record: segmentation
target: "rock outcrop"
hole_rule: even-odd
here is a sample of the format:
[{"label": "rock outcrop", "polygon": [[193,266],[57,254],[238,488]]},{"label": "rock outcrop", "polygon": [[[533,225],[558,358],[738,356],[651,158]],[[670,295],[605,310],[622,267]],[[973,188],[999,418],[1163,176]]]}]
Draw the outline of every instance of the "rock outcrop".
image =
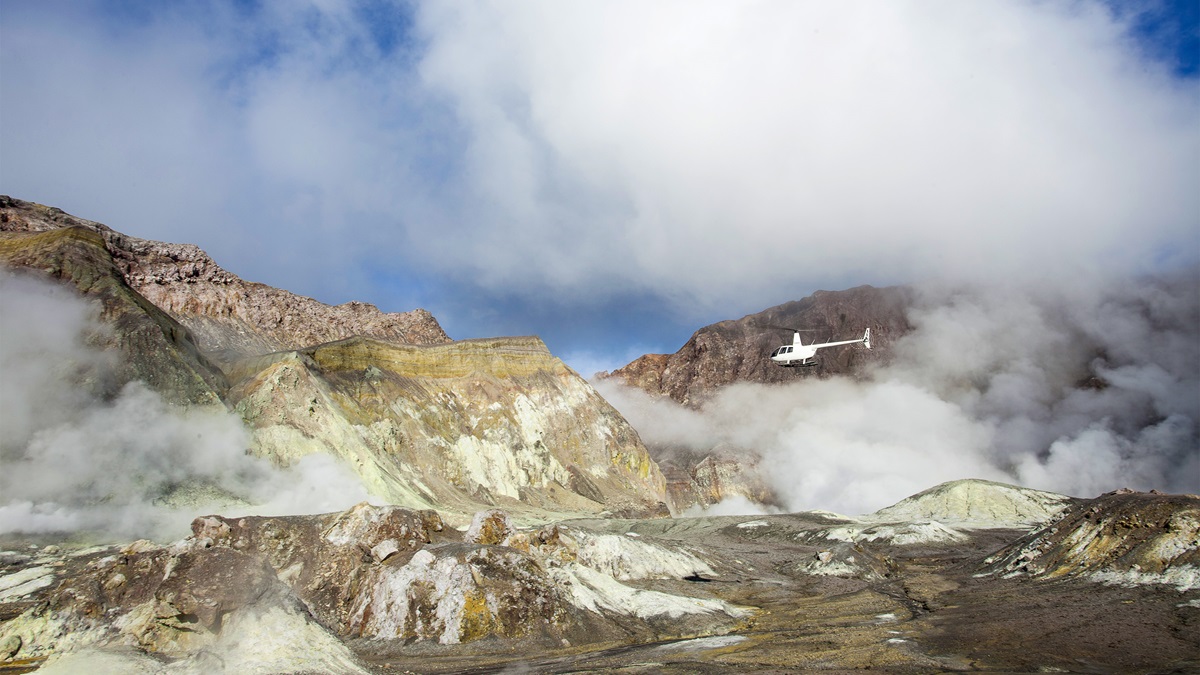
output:
[{"label": "rock outcrop", "polygon": [[[619,382],[657,396],[664,396],[689,407],[698,408],[719,389],[736,382],[782,383],[810,377],[854,376],[873,364],[888,362],[894,342],[910,330],[906,312],[914,300],[912,291],[904,287],[879,288],[862,286],[842,291],[818,291],[801,300],[787,303],[735,320],[723,321],[700,329],[674,354],[648,354],[617,370],[595,374],[599,379]],[[650,447],[650,451],[663,470],[675,511],[708,506],[733,497],[770,507],[778,500],[758,470],[759,457],[753,447],[732,453],[715,448],[710,452],[680,452],[674,448]],[[791,343],[794,329],[803,330],[802,339],[806,342],[857,338],[869,327],[872,333],[872,350],[851,344],[819,351],[816,367],[784,368],[769,360],[769,355],[778,345]]]},{"label": "rock outcrop", "polygon": [[[100,395],[113,394],[129,381],[142,380],[172,402],[180,404],[219,405],[229,385],[221,369],[203,353],[188,330],[174,319],[129,287],[107,248],[103,237],[93,229],[75,226],[43,231],[8,230],[11,219],[0,224],[0,265],[67,285],[99,306],[99,318],[108,330],[98,330],[84,337],[94,346],[110,349],[120,355],[112,369],[100,378],[92,378],[83,385]],[[0,209],[0,218],[10,215]]]},{"label": "rock outcrop", "polygon": [[996,528],[1026,529],[1046,524],[1054,520],[1076,500],[1064,495],[980,479],[964,479],[941,484],[904,499],[894,505],[881,509],[866,518],[879,522],[898,522],[932,520],[961,527],[977,529]]},{"label": "rock outcrop", "polygon": [[[86,549],[66,554],[43,552],[39,558],[55,570],[55,584],[30,595],[38,600],[25,603],[27,609],[0,626],[0,635],[20,641],[19,661],[36,662],[51,656],[48,672],[113,672],[162,672],[162,664],[155,660],[128,662],[133,656],[147,654],[176,661],[172,672],[322,672],[359,675],[367,672],[353,653],[334,635],[319,623],[261,555],[216,545],[209,539],[191,539],[164,548],[143,540],[123,547]],[[107,661],[112,671],[99,669]]]},{"label": "rock outcrop", "polygon": [[1081,500],[1061,514],[1061,518],[1015,542],[986,561],[990,572],[1007,576],[1027,575],[1045,579],[1078,578],[1115,585],[1158,584],[1173,586],[1181,591],[1200,588],[1200,497],[1193,495],[1172,495],[1118,490],[1091,500]]},{"label": "rock outcrop", "polygon": [[422,308],[404,313],[384,313],[368,303],[354,302],[333,306],[263,284],[245,281],[218,266],[205,252],[195,245],[159,242],[128,236],[95,222],[76,217],[57,209],[0,195],[0,231],[18,233],[50,232],[67,228],[81,228],[99,235],[126,284],[187,328],[196,344],[211,358],[225,361],[241,356],[261,354],[360,336],[414,344],[437,344],[451,341],[433,316]]},{"label": "rock outcrop", "polygon": [[[0,658],[4,672],[236,673],[489,672],[798,672],[818,671],[955,672],[1067,672],[1098,663],[1119,672],[1196,672],[1200,589],[1189,581],[1197,556],[1197,496],[1120,493],[1070,502],[1057,520],[1030,528],[966,527],[953,519],[993,525],[1040,519],[1004,486],[948,484],[906,501],[920,520],[901,520],[903,509],[892,509],[887,523],[818,512],[737,517],[575,520],[522,527],[502,509],[480,511],[462,531],[446,525],[439,513],[365,504],[322,516],[197,518],[190,536],[166,547],[147,542],[86,548],[68,540],[0,536]],[[964,494],[1018,506],[1015,519],[1007,508],[961,509],[951,497]]]},{"label": "rock outcrop", "polygon": [[755,453],[726,447],[716,447],[711,454],[698,454],[677,450],[660,454],[657,461],[667,482],[667,490],[673,507],[678,514],[698,506],[703,509],[729,499],[740,498],[759,505],[777,505],[778,499],[764,477],[760,459]]},{"label": "rock outcrop", "polygon": [[[646,355],[613,372],[597,374],[603,379],[611,378],[654,394],[667,396],[685,405],[697,405],[716,389],[737,381],[769,383],[785,382],[801,378],[853,374],[872,363],[885,362],[890,356],[891,344],[910,329],[905,313],[913,300],[911,291],[903,287],[878,288],[861,286],[843,291],[818,291],[801,300],[790,302],[735,320],[723,321],[700,329],[675,353]],[[872,350],[851,345],[823,350],[818,356],[819,365],[812,368],[781,368],[767,357],[775,347],[792,342],[794,328],[809,331],[801,334],[804,342],[852,339],[860,336],[867,327],[872,330]]]},{"label": "rock outcrop", "polygon": [[47,568],[55,583],[21,589],[0,599],[29,598],[23,611],[0,625],[0,644],[12,644],[13,654],[32,661],[65,652],[133,647],[152,655],[180,660],[178,667],[202,672],[207,659],[224,657],[211,672],[366,672],[345,643],[363,638],[391,650],[416,642],[449,646],[496,638],[553,648],[612,640],[642,640],[733,628],[753,612],[716,599],[634,588],[626,582],[716,573],[697,557],[672,545],[552,526],[518,531],[500,511],[483,512],[466,535],[444,526],[437,512],[360,504],[344,512],[313,516],[226,518],[212,515],[194,520],[192,536],[166,547],[142,541],[120,548],[98,548],[70,553],[44,553],[24,576],[35,577]]},{"label": "rock outcrop", "polygon": [[661,473],[631,427],[603,398],[533,337],[468,340],[439,345],[404,345],[357,338],[245,360],[232,366],[229,402],[252,429],[256,453],[286,465],[311,452],[326,452],[342,458],[358,472],[372,493],[392,503],[466,513],[497,504],[518,511],[529,509],[577,513],[623,510],[636,514],[665,513],[666,488]]},{"label": "rock outcrop", "polygon": [[[968,541],[973,530],[1010,530],[1029,531],[1055,521],[1070,506],[1081,501],[1064,495],[979,479],[965,479],[944,483],[904,499],[893,505],[860,517],[838,516],[844,523],[804,535],[805,540],[815,542],[828,541],[857,545],[867,542],[886,542],[898,546],[943,544]],[[808,561],[812,569],[823,569],[816,562]]]}]

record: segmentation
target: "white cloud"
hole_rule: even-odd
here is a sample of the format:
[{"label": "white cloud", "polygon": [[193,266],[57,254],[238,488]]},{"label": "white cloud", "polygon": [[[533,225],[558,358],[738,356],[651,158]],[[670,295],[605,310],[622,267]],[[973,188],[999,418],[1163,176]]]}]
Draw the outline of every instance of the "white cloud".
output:
[{"label": "white cloud", "polygon": [[[1052,278],[1100,263],[1125,271],[1146,263],[1165,242],[1196,241],[1197,196],[1190,186],[1200,172],[1197,91],[1135,60],[1121,28],[1097,5],[1082,3],[653,3],[502,3],[424,6],[422,25],[432,38],[422,71],[427,83],[446,92],[470,133],[471,193],[479,200],[448,236],[465,236],[459,262],[498,282],[517,284],[550,280],[587,295],[599,279],[615,284],[640,284],[699,303],[723,300],[776,285],[850,274],[907,278],[1044,274]],[[524,248],[503,245],[505,241],[529,242],[548,261],[531,272]]]},{"label": "white cloud", "polygon": [[1171,253],[1195,258],[1200,142],[1197,83],[1170,79],[1164,67],[1138,60],[1136,47],[1100,4],[1084,2],[978,2],[965,3],[484,2],[417,4],[414,30],[399,50],[378,47],[369,20],[348,3],[270,2],[255,11],[215,2],[201,10],[165,5],[128,17],[105,16],[96,4],[4,6],[5,105],[0,190],[54,204],[142,236],[199,243],[241,275],[338,301],[358,295],[379,302],[387,291],[366,286],[381,269],[500,288],[531,303],[651,293],[696,316],[786,286],[945,276],[1067,275],[1089,265],[1125,273]]}]

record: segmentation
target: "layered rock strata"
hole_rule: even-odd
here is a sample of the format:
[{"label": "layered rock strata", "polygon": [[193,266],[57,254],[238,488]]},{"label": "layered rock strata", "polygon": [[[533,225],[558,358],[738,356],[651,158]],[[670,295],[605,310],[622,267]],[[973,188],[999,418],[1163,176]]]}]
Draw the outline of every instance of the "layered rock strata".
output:
[{"label": "layered rock strata", "polygon": [[534,337],[469,340],[439,345],[402,345],[358,338],[244,360],[231,367],[230,403],[252,429],[256,453],[286,465],[311,452],[326,452],[342,458],[358,472],[371,492],[393,503],[469,513],[482,506],[589,513],[611,510],[643,514],[666,513],[665,481],[635,432],[604,399]]}]

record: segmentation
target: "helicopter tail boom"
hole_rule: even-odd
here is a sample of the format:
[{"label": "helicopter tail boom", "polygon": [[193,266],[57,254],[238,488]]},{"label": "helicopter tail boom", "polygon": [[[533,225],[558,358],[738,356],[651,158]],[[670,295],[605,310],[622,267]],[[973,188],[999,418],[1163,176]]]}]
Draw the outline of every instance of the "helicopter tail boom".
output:
[{"label": "helicopter tail boom", "polygon": [[870,328],[866,328],[862,338],[835,342],[815,343],[804,345],[800,337],[799,331],[795,331],[792,345],[782,345],[772,352],[769,358],[776,363],[785,367],[809,367],[818,365],[814,358],[818,350],[830,347],[852,344],[861,344],[867,348],[871,348]]}]

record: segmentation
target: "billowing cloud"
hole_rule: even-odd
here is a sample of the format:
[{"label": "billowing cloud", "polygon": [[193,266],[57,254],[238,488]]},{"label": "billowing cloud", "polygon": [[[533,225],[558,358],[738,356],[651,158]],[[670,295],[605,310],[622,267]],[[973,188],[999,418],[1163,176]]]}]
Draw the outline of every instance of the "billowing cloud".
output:
[{"label": "billowing cloud", "polygon": [[1126,273],[1197,255],[1200,87],[1144,56],[1127,23],[1099,2],[979,2],[968,3],[673,2],[265,3],[178,5],[7,3],[2,11],[5,105],[0,190],[58,205],[141,236],[199,243],[237,273],[336,302],[357,297],[397,310],[429,299],[453,330],[502,298],[513,311],[557,303],[601,304],[624,295],[654,296],[685,320],[760,297],[787,300],[815,287],[945,276],[1061,278],[1089,267]]},{"label": "billowing cloud", "polygon": [[[467,129],[472,211],[444,234],[464,242],[458,262],[501,284],[554,282],[586,295],[605,285],[645,285],[684,301],[703,304],[816,279],[1044,276],[1055,279],[1099,264],[1124,272],[1150,263],[1167,243],[1197,242],[1195,178],[1200,173],[1197,89],[1138,59],[1122,26],[1100,5],[1084,3],[729,3],[496,3],[423,6],[420,25],[432,38],[420,70],[428,86],[444,92]],[[527,253],[542,253],[532,271]]]},{"label": "billowing cloud", "polygon": [[723,389],[696,411],[605,380],[596,385],[636,427],[649,446],[705,451],[724,443],[761,456],[766,477],[789,510],[825,508],[851,513],[870,512],[941,482],[971,477],[1003,481],[1087,498],[1118,488],[1200,493],[1200,293],[1200,271],[1168,278],[1075,289],[925,285],[909,317],[915,329],[896,343],[892,362],[860,378],[806,379],[775,387],[741,382]]}]

